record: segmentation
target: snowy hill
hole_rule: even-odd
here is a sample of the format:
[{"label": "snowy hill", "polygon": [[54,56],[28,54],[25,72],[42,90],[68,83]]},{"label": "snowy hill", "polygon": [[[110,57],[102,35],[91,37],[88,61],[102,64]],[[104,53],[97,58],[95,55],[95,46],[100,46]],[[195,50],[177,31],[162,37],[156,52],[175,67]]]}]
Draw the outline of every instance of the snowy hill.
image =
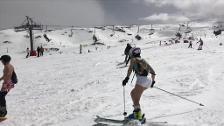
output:
[{"label": "snowy hill", "polygon": [[[132,42],[132,44],[142,48],[142,57],[146,59],[156,71],[156,86],[187,98],[203,103],[204,107],[192,103],[153,88],[145,91],[141,100],[142,109],[147,118],[147,126],[220,126],[224,125],[224,99],[222,95],[224,90],[223,82],[224,70],[223,64],[224,62],[224,47],[218,44],[223,41],[223,37],[216,38],[212,35],[212,31],[207,28],[195,27],[193,34],[198,38],[202,38],[204,42],[203,50],[197,51],[197,40],[193,41],[193,49],[189,49],[187,43],[165,44],[164,41],[168,42],[168,39],[173,38],[178,27],[171,25],[169,26],[159,25],[154,27],[157,33],[151,35],[143,33],[138,33],[143,39],[139,41],[135,39],[137,32],[137,25],[130,28],[124,28],[125,32],[116,31],[112,37],[113,32],[109,26],[104,29],[95,29],[95,34],[99,41],[105,44],[104,46],[100,45],[90,45],[94,42],[92,38],[94,29],[90,28],[79,29],[73,30],[73,36],[69,37],[71,29],[69,28],[48,32],[36,32],[34,36],[42,36],[39,38],[35,39],[35,48],[41,44],[46,48],[59,48],[61,52],[46,52],[43,57],[38,58],[32,57],[25,59],[25,50],[29,45],[29,39],[25,37],[26,32],[16,32],[9,30],[0,31],[0,54],[7,54],[8,47],[8,54],[12,55],[12,63],[15,67],[19,78],[19,82],[15,87],[7,96],[8,119],[0,123],[3,126],[91,126],[95,124],[94,120],[97,115],[104,117],[115,119],[123,119],[123,90],[121,83],[126,75],[127,68],[118,68],[117,63],[124,61],[123,51],[128,42]],[[135,79],[133,83],[126,86],[126,106],[128,114],[132,112],[132,103],[129,94],[134,85]],[[79,44],[85,45],[83,54],[79,54]],[[52,40],[48,43],[43,37],[44,33]],[[165,121],[169,123],[153,124],[149,122],[163,122]],[[163,45],[158,45],[161,40]],[[86,53],[88,49],[91,53]],[[3,67],[0,67],[1,72]]]}]

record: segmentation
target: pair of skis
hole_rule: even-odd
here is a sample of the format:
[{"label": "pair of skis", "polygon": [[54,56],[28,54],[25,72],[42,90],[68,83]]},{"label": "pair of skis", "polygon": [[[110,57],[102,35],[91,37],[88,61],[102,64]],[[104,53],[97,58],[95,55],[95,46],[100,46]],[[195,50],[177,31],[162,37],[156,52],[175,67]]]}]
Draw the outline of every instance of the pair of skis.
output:
[{"label": "pair of skis", "polygon": [[[131,121],[136,122],[141,125],[141,124],[145,124],[146,123],[146,119],[144,116],[142,120],[130,119],[129,119],[126,117],[122,120],[113,119],[101,117],[100,116],[96,116],[96,119],[94,121],[97,123],[92,126],[115,126],[119,125],[123,126],[129,124]],[[165,124],[168,122],[148,122],[147,125],[150,124],[148,125],[159,124]]]},{"label": "pair of skis", "polygon": [[119,124],[123,125],[127,124],[131,121],[134,120],[135,121],[139,121],[139,123],[143,124],[147,121],[146,120],[144,117],[142,120],[137,120],[125,118],[126,119],[120,120],[112,119],[100,117],[101,116],[96,116],[96,119],[94,121],[98,124],[93,125],[96,126],[109,126],[111,124]]}]

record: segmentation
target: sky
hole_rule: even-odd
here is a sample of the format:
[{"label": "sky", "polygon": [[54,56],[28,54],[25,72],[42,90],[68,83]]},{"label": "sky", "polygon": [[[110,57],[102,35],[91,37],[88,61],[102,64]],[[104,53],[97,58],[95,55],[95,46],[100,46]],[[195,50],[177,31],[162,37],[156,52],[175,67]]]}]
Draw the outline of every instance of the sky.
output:
[{"label": "sky", "polygon": [[0,0],[0,28],[7,28],[20,25],[25,19],[25,16],[28,16],[38,23],[49,25],[64,25],[83,26],[108,25],[150,24],[159,23],[173,23],[190,21],[199,20],[217,20],[222,21],[224,16],[224,0]]}]

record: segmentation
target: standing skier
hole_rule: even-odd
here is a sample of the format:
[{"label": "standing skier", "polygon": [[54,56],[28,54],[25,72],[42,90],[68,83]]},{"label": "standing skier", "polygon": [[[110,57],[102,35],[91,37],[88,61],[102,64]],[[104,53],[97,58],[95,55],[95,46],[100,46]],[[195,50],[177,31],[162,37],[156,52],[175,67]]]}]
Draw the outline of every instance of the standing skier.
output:
[{"label": "standing skier", "polygon": [[28,48],[27,47],[26,52],[27,53],[26,57],[27,59],[30,55],[30,49]]},{"label": "standing skier", "polygon": [[200,39],[197,43],[199,43],[199,45],[198,50],[202,50],[203,42],[201,38]]},{"label": "standing skier", "polygon": [[43,56],[44,50],[44,49],[41,45],[40,50],[40,56]]},{"label": "standing skier", "polygon": [[190,39],[188,48],[192,48],[192,41]]},{"label": "standing skier", "polygon": [[129,43],[128,43],[126,47],[124,52],[125,56],[125,60],[123,61],[126,63],[126,67],[130,59],[129,54],[129,52],[132,47]]},{"label": "standing skier", "polygon": [[2,117],[6,116],[7,112],[6,106],[6,102],[5,97],[9,91],[13,88],[15,83],[17,83],[17,79],[16,75],[14,71],[14,67],[10,64],[11,57],[7,55],[2,55],[0,59],[2,63],[4,66],[3,72],[3,76],[0,79],[0,81],[3,80],[2,89],[1,87],[0,96],[0,117]]},{"label": "standing skier", "polygon": [[37,57],[40,57],[40,47],[38,45],[37,50]]},{"label": "standing skier", "polygon": [[[140,104],[139,102],[143,92],[145,90],[151,85],[151,89],[155,83],[155,75],[156,75],[154,71],[150,65],[142,58],[141,58],[140,54],[141,52],[140,48],[132,48],[130,51],[130,55],[131,59],[129,68],[127,74],[127,75],[123,81],[122,84],[124,87],[128,81],[130,76],[132,72],[132,70],[135,72],[137,79],[134,89],[131,92],[131,96],[133,103],[134,110],[133,113],[128,116],[128,118],[142,120],[142,115],[141,111]],[[151,75],[151,79],[147,78],[149,72]]]}]

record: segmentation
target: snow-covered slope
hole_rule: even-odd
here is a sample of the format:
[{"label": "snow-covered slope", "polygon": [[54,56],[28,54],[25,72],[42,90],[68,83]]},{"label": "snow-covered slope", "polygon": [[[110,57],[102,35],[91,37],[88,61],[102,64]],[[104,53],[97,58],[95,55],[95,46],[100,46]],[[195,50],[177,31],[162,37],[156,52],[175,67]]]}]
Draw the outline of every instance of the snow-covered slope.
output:
[{"label": "snow-covered slope", "polygon": [[[58,30],[47,33],[48,37],[52,39],[52,43],[45,41],[43,37],[36,40],[36,46],[41,43],[46,47],[54,46],[61,49],[63,53],[45,53],[44,57],[37,58],[35,57],[24,59],[25,55],[22,51],[26,49],[29,40],[24,38],[25,32],[20,33],[16,33],[12,30],[0,31],[0,39],[6,41],[12,41],[9,45],[0,43],[1,54],[7,54],[4,48],[9,47],[9,53],[13,58],[12,63],[15,67],[20,82],[10,92],[7,96],[8,119],[0,123],[3,126],[90,126],[95,124],[94,120],[96,115],[114,119],[123,119],[123,90],[121,83],[126,75],[127,68],[118,68],[116,65],[124,60],[123,52],[127,42],[134,40],[132,44],[142,48],[142,57],[146,59],[156,71],[156,86],[187,98],[203,103],[204,107],[189,102],[179,98],[160,91],[154,88],[146,90],[143,95],[141,101],[142,110],[146,114],[147,122],[162,122],[166,121],[169,123],[163,124],[145,124],[151,126],[220,126],[224,125],[224,99],[222,95],[224,91],[223,82],[224,70],[223,66],[224,60],[224,47],[218,45],[222,41],[222,37],[215,38],[208,29],[200,29],[194,32],[201,34],[197,37],[201,37],[204,41],[203,50],[198,51],[196,41],[193,42],[193,49],[189,49],[187,44],[181,42],[177,44],[159,46],[160,39],[171,38],[174,36],[166,36],[170,31],[175,33],[174,28],[167,29],[160,31],[151,36],[145,34],[141,34],[145,39],[138,41],[134,38],[134,32],[136,36],[136,28],[129,29],[129,33],[133,32],[133,37],[121,32],[115,32],[115,35],[111,37],[112,30],[106,27],[106,30],[96,29],[96,34],[104,44],[109,47],[99,46],[100,50],[95,50],[95,46],[88,46],[93,43],[92,36],[94,34],[87,31],[93,29],[79,30],[74,30],[73,37],[68,37],[69,33],[69,29]],[[126,108],[128,113],[132,113],[132,103],[129,94],[134,85],[135,78],[133,83],[126,86]],[[79,50],[79,44],[87,44],[87,48],[92,49],[91,53],[78,54]],[[128,40],[122,43],[118,41],[124,38]],[[38,34],[43,35],[40,31]]]}]

